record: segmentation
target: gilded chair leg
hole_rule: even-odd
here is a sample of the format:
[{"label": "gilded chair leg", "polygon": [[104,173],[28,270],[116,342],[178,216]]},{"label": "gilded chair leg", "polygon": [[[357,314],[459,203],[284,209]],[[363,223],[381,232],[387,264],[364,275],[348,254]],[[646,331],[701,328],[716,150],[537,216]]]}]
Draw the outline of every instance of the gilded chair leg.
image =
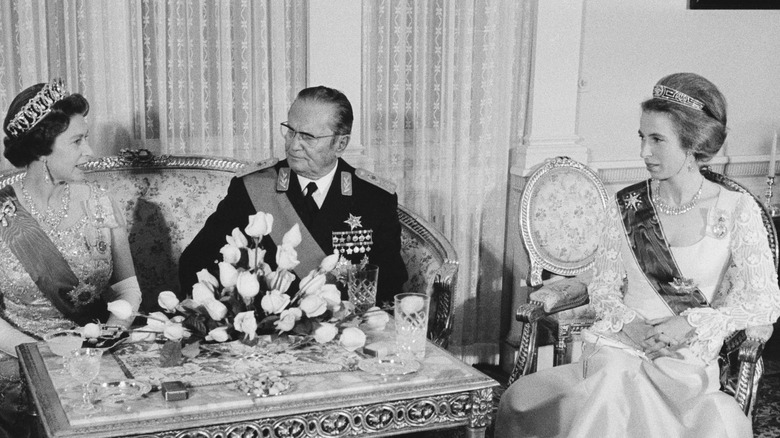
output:
[{"label": "gilded chair leg", "polygon": [[521,341],[518,353],[518,357],[512,372],[509,377],[507,386],[511,385],[515,380],[521,376],[529,374],[536,370],[536,361],[537,357],[536,342],[538,326],[536,322],[526,322],[523,326]]}]

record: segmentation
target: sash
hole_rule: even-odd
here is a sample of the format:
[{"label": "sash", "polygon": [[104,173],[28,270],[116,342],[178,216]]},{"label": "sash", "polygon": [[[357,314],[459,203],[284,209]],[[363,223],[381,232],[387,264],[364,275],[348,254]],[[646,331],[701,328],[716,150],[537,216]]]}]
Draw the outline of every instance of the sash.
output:
[{"label": "sash", "polygon": [[292,270],[301,278],[308,274],[312,269],[316,269],[326,255],[307,228],[303,224],[303,222],[289,200],[286,193],[276,191],[276,171],[272,172],[255,172],[243,177],[244,184],[250,199],[256,211],[261,211],[272,214],[274,218],[274,223],[270,236],[277,245],[281,243],[283,236],[295,223],[299,223],[302,239],[301,244],[296,248],[300,264]]},{"label": "sash", "polygon": [[0,240],[3,240],[39,289],[64,316],[80,324],[89,322],[90,306],[80,307],[75,304],[71,294],[79,284],[79,280],[73,272],[61,253],[29,212],[22,208],[12,186],[9,185],[0,190],[0,205],[3,205],[3,219],[0,225]]},{"label": "sash", "polygon": [[650,201],[649,181],[644,181],[625,188],[618,192],[616,196],[629,245],[638,264],[656,293],[663,299],[671,310],[677,315],[690,308],[707,307],[709,304],[703,294],[690,280],[683,277],[673,257],[654,209]]}]

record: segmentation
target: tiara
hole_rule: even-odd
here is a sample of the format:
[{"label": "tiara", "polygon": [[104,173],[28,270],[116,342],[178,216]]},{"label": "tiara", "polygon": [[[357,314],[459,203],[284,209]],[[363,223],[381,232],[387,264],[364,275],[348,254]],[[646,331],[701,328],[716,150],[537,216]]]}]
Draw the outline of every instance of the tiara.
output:
[{"label": "tiara", "polygon": [[703,111],[705,105],[703,102],[677,90],[661,85],[655,85],[653,91],[653,97],[676,103],[701,111]]},{"label": "tiara", "polygon": [[51,82],[46,84],[33,98],[29,100],[7,125],[6,129],[9,134],[16,137],[29,131],[35,126],[50,112],[53,105],[69,95],[61,79],[55,79]]}]

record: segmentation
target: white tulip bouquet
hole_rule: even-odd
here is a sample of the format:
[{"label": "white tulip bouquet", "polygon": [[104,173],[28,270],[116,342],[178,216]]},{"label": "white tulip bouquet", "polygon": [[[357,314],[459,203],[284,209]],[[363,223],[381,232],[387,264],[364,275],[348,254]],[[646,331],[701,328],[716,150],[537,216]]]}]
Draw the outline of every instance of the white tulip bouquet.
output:
[{"label": "white tulip bouquet", "polygon": [[[272,270],[264,261],[265,251],[259,242],[272,231],[273,215],[261,212],[250,216],[243,233],[236,227],[226,239],[226,244],[220,249],[223,259],[218,265],[218,278],[204,269],[197,273],[198,282],[193,286],[191,296],[181,302],[172,291],[164,291],[158,294],[158,304],[163,311],[140,316],[147,317],[147,326],[131,331],[130,342],[153,340],[163,337],[168,340],[162,350],[161,366],[173,366],[181,364],[182,356],[193,357],[198,354],[200,342],[224,342],[235,340],[251,345],[256,343],[258,334],[288,334],[300,336],[293,344],[298,347],[308,342],[328,343],[338,338],[340,345],[351,351],[363,346],[366,341],[364,330],[382,330],[390,318],[378,308],[373,308],[362,314],[357,314],[353,305],[347,301],[341,302],[341,292],[335,284],[337,271],[346,263],[337,252],[324,258],[319,267],[300,280],[297,291],[290,290],[296,279],[291,271],[299,264],[296,248],[302,241],[298,223],[285,233],[276,253],[277,270]],[[120,300],[108,304],[109,311],[122,318],[132,314],[129,304]]]}]

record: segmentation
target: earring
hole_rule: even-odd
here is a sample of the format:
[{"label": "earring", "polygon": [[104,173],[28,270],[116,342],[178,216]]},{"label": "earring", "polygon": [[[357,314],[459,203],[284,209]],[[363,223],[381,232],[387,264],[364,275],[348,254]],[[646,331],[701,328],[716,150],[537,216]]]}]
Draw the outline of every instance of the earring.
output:
[{"label": "earring", "polygon": [[687,167],[689,173],[693,171],[693,159],[689,160],[688,159],[688,158],[692,158],[692,154],[693,153],[689,152],[687,154],[686,161],[688,161]]},{"label": "earring", "polygon": [[52,183],[52,180],[50,176],[50,172],[48,166],[47,160],[48,159],[44,158],[42,160],[44,168],[44,181],[47,183]]}]

